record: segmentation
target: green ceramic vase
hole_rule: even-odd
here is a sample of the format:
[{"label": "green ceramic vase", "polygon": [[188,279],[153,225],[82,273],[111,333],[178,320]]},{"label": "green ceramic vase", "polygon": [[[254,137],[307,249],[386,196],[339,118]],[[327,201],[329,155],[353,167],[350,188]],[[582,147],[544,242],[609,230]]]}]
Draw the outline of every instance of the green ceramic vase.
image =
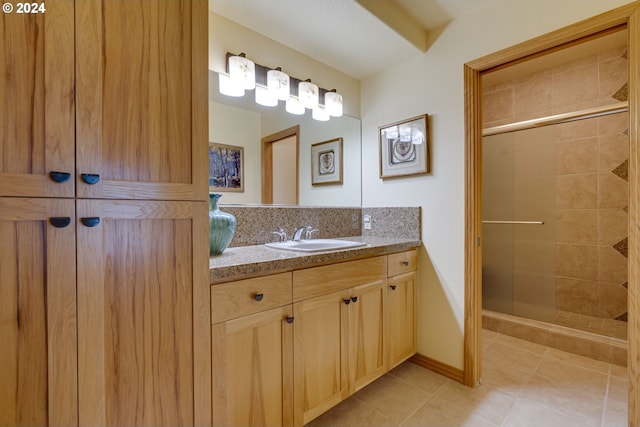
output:
[{"label": "green ceramic vase", "polygon": [[227,248],[233,237],[236,227],[236,218],[231,214],[221,211],[218,206],[218,200],[223,195],[210,193],[209,196],[209,217],[210,239],[210,255],[219,255]]}]

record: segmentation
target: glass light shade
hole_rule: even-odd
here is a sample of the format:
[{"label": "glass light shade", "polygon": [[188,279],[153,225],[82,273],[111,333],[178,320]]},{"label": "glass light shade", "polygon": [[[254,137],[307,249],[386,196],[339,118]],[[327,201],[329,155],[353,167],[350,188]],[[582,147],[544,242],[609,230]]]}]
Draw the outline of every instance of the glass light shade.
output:
[{"label": "glass light shade", "polygon": [[421,130],[417,129],[413,129],[411,139],[412,144],[415,145],[420,145],[425,142],[425,137],[423,132]]},{"label": "glass light shade", "polygon": [[297,115],[301,115],[305,113],[305,108],[301,103],[298,98],[291,96],[286,100],[285,110],[290,113]]},{"label": "glass light shade", "polygon": [[343,115],[343,100],[341,95],[335,92],[325,92],[325,99],[324,104],[327,111],[330,115],[335,117],[339,117]]},{"label": "glass light shade", "polygon": [[259,104],[264,106],[271,107],[278,105],[278,99],[264,86],[260,85],[256,85],[255,92],[255,102]]},{"label": "glass light shade", "polygon": [[268,90],[280,100],[287,100],[290,95],[290,80],[289,76],[285,73],[279,70],[269,70],[267,73],[267,86]]},{"label": "glass light shade", "polygon": [[229,76],[225,74],[219,73],[219,92],[224,95],[228,96],[237,97],[241,97],[245,95],[245,90],[243,86],[237,82],[233,80]]},{"label": "glass light shade", "polygon": [[313,83],[304,81],[299,83],[298,88],[298,96],[300,101],[304,107],[309,109],[313,109],[317,107],[319,102],[318,100],[319,90],[318,86]]},{"label": "glass light shade", "polygon": [[412,128],[410,124],[404,124],[399,126],[399,140],[402,142],[407,142],[411,141],[412,133]]},{"label": "glass light shade", "polygon": [[312,118],[319,121],[328,121],[330,118],[330,116],[325,107],[326,106],[318,105],[317,107],[312,110]]},{"label": "glass light shade", "polygon": [[241,56],[230,56],[228,62],[230,78],[240,83],[244,89],[249,90],[255,89],[255,64],[250,60]]}]

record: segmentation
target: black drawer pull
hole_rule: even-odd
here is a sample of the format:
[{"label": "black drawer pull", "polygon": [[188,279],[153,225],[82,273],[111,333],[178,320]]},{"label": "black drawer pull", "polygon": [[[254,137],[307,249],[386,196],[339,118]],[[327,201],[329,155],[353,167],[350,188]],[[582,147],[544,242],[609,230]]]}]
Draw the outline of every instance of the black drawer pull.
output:
[{"label": "black drawer pull", "polygon": [[397,286],[395,285],[390,285],[390,288],[395,291]]},{"label": "black drawer pull", "polygon": [[264,295],[262,294],[264,293],[258,293],[260,294],[255,294],[253,298],[254,298],[255,301],[259,301],[263,300]]},{"label": "black drawer pull", "polygon": [[408,261],[404,261],[403,260],[402,265],[406,267],[409,266],[409,262]]},{"label": "black drawer pull", "polygon": [[69,180],[71,176],[71,174],[70,173],[55,171],[51,171],[49,174],[50,178],[54,181],[58,183],[63,183]]},{"label": "black drawer pull", "polygon": [[84,217],[82,218],[81,219],[81,223],[87,227],[93,227],[97,226],[100,222],[100,218],[98,217]]},{"label": "black drawer pull", "polygon": [[356,296],[352,297],[351,296],[351,301],[355,303],[356,301],[357,303],[358,297]]},{"label": "black drawer pull", "polygon": [[81,174],[81,177],[82,181],[90,185],[93,185],[99,182],[100,178],[100,174],[88,174],[84,173],[86,174]]},{"label": "black drawer pull", "polygon": [[348,299],[344,299],[343,301],[346,305],[350,304],[351,300],[347,298]]},{"label": "black drawer pull", "polygon": [[63,228],[67,227],[70,223],[72,218],[68,217],[51,217],[49,220],[52,226],[56,227],[57,228]]},{"label": "black drawer pull", "polygon": [[294,317],[287,317],[286,320],[287,323],[289,324],[293,323],[294,319]]}]

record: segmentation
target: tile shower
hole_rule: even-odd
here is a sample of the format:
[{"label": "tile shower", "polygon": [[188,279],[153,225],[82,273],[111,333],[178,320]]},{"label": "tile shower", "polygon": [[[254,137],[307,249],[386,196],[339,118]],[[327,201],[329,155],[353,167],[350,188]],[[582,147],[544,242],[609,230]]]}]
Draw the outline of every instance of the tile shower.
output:
[{"label": "tile shower", "polygon": [[[483,268],[483,308],[615,338],[626,339],[627,324],[627,277],[629,116],[625,112],[489,136],[483,138]],[[628,66],[626,45],[593,54],[525,76],[485,85],[483,89],[483,123],[485,129],[517,122],[626,101],[628,93]],[[503,220],[526,222],[511,225]],[[496,316],[484,324],[496,324]]]}]

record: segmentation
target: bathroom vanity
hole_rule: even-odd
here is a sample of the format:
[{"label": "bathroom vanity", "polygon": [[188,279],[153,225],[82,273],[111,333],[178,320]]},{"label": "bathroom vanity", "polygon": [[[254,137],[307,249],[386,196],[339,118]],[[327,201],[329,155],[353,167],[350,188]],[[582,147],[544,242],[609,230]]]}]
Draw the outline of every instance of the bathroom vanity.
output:
[{"label": "bathroom vanity", "polygon": [[368,245],[354,249],[303,254],[259,246],[231,248],[218,257],[211,258],[211,283],[213,426],[246,425],[304,425],[413,355],[417,348],[416,308],[418,241],[402,239],[358,237]]}]

